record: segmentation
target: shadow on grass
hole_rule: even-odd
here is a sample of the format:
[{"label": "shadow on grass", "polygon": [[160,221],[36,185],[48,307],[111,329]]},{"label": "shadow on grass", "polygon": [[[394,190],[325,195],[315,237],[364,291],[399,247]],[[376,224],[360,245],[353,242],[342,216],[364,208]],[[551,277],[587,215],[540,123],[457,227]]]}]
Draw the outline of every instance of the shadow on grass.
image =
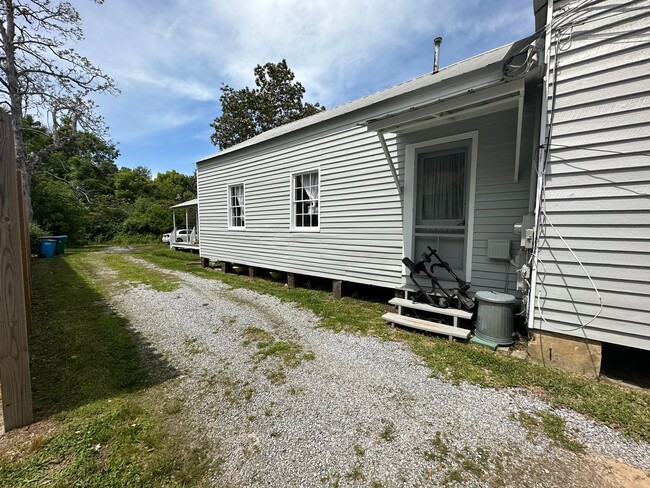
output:
[{"label": "shadow on grass", "polygon": [[33,331],[30,340],[31,369],[35,416],[37,420],[59,412],[64,412],[97,400],[118,396],[160,383],[179,375],[177,371],[153,349],[146,339],[131,328],[127,320],[116,314],[106,303],[100,293],[94,289],[61,257],[47,260],[34,260],[32,267],[33,297],[32,301]]}]

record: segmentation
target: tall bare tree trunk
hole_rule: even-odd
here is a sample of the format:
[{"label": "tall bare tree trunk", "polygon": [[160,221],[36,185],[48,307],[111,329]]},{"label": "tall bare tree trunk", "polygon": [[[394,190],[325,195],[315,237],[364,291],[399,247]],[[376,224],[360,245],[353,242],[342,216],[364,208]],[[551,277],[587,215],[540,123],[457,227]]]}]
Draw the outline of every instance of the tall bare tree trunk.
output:
[{"label": "tall bare tree trunk", "polygon": [[6,75],[7,90],[10,96],[11,112],[11,119],[14,137],[14,143],[17,169],[23,173],[23,190],[28,219],[31,224],[33,213],[31,199],[31,184],[33,168],[30,163],[24,142],[22,122],[23,118],[23,99],[17,71],[15,46],[14,42],[15,36],[15,30],[14,7],[11,1],[5,0],[6,16],[6,28],[1,29],[6,60],[3,68]]}]

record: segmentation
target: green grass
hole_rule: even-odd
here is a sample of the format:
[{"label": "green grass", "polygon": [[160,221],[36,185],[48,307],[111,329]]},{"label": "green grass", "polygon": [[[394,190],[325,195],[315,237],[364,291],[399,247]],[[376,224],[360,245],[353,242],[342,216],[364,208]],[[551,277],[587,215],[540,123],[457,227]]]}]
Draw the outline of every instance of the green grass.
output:
[{"label": "green grass", "polygon": [[303,360],[313,360],[315,357],[312,352],[303,352],[303,348],[299,344],[294,341],[276,339],[274,335],[258,327],[248,327],[243,334],[245,345],[255,344],[257,350],[254,356],[257,361],[261,361],[268,358],[273,357],[280,359],[286,367],[297,367]]},{"label": "green grass", "polygon": [[219,280],[234,287],[241,287],[274,296],[282,300],[295,303],[314,312],[321,320],[320,325],[331,330],[371,335],[388,340],[397,340],[409,345],[414,352],[425,360],[433,375],[458,383],[464,381],[488,387],[523,387],[542,395],[553,405],[566,407],[591,417],[621,431],[632,438],[650,442],[650,392],[627,389],[582,376],[545,368],[524,360],[496,354],[479,346],[449,341],[445,339],[390,327],[381,320],[381,315],[389,309],[386,305],[346,297],[340,300],[333,299],[329,292],[301,288],[289,289],[281,283],[260,279],[254,279],[207,269],[186,266],[187,260],[197,260],[197,255],[175,252],[160,246],[144,246],[137,249],[137,254],[153,263],[169,269],[188,271],[198,276]]},{"label": "green grass", "polygon": [[441,463],[446,463],[449,453],[449,447],[446,440],[444,439],[439,431],[437,431],[435,437],[429,441],[432,449],[424,451],[424,456],[425,460],[432,462]]},{"label": "green grass", "polygon": [[382,421],[384,425],[380,434],[380,438],[387,442],[392,442],[395,438],[395,429],[394,424],[390,421]]},{"label": "green grass", "polygon": [[193,447],[180,427],[182,406],[173,401],[165,402],[165,382],[178,374],[145,346],[140,339],[128,330],[128,323],[105,305],[101,292],[84,277],[89,270],[89,253],[74,252],[53,260],[33,260],[33,333],[30,339],[31,367],[34,408],[37,423],[28,430],[15,432],[0,439],[0,486],[184,486],[201,484],[209,465],[204,446]]},{"label": "green grass", "polygon": [[286,373],[282,366],[293,368],[298,366],[304,361],[316,359],[312,351],[303,352],[303,348],[295,341],[277,339],[272,333],[257,327],[248,327],[242,334],[245,346],[255,345],[256,351],[253,356],[254,360],[258,363],[270,358],[276,358],[281,362],[281,366],[265,370],[266,377],[274,384],[283,384],[286,380]]},{"label": "green grass", "polygon": [[147,285],[157,291],[167,292],[176,290],[179,286],[177,278],[165,273],[139,265],[130,260],[128,255],[121,253],[115,253],[111,254],[106,254],[102,255],[102,261],[113,270],[117,272],[121,281]]},{"label": "green grass", "polygon": [[359,444],[355,444],[353,447],[354,452],[356,457],[361,457],[365,456],[365,451]]},{"label": "green grass", "polygon": [[540,433],[545,435],[557,445],[575,453],[585,453],[585,447],[580,443],[568,437],[566,433],[566,423],[563,418],[550,412],[540,411],[533,415],[526,412],[520,412],[516,418],[529,432],[532,437]]},{"label": "green grass", "polygon": [[351,481],[357,481],[357,482],[361,481],[365,479],[362,468],[359,464],[355,464],[351,470],[346,475],[347,478]]}]

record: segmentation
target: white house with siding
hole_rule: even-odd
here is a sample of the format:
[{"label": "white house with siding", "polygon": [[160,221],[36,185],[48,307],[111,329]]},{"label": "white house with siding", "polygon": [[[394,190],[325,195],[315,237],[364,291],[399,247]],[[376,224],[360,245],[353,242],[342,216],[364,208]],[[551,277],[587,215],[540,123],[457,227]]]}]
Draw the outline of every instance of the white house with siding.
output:
[{"label": "white house with siding", "polygon": [[[301,274],[395,288],[403,283],[402,256],[418,255],[426,244],[435,245],[458,272],[479,288],[503,290],[506,286],[505,263],[487,259],[487,240],[515,240],[511,228],[531,207],[531,168],[539,78],[536,67],[520,77],[504,78],[504,62],[513,49],[527,49],[529,44],[505,46],[369,96],[267,132],[198,162],[198,184],[200,205],[201,255],[207,258]],[[445,209],[436,210],[430,190],[416,187],[417,174],[421,179],[438,180],[435,184],[449,188]],[[510,290],[516,289],[514,271],[507,278]]]},{"label": "white house with siding", "polygon": [[[417,257],[428,244],[436,248],[473,290],[506,291],[521,298],[529,316],[529,326],[539,332],[650,349],[650,272],[648,181],[650,177],[649,95],[648,1],[600,0],[534,1],[538,31],[530,38],[493,50],[338,107],[277,128],[197,162],[201,257],[205,259],[391,288],[405,284],[404,256]],[[531,250],[523,249],[512,228],[523,221],[536,229],[529,234]]]},{"label": "white house with siding", "polygon": [[544,27],[547,67],[544,86],[546,103],[543,118],[544,133],[538,182],[536,262],[531,292],[529,328],[550,335],[547,346],[552,347],[552,336],[570,337],[594,345],[585,354],[598,355],[599,343],[609,343],[650,350],[650,5],[650,1],[603,0],[536,2],[538,27]]}]

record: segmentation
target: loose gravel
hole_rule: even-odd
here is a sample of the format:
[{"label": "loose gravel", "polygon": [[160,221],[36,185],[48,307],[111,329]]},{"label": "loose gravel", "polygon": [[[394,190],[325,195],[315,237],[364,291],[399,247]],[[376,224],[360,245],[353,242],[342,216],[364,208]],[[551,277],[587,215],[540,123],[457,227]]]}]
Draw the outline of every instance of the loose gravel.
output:
[{"label": "loose gravel", "polygon": [[[631,479],[650,484],[650,446],[624,438],[614,431],[569,410],[554,410],[539,398],[514,389],[497,390],[466,384],[456,385],[430,376],[430,370],[401,343],[319,329],[316,315],[289,303],[244,289],[233,289],[218,281],[203,279],[187,273],[163,271],[175,275],[181,286],[173,292],[158,292],[142,285],[113,288],[109,302],[131,325],[182,376],[170,382],[169,397],[183,399],[183,409],[196,441],[208,444],[219,467],[211,474],[213,486],[625,486]],[[586,455],[569,452],[545,437],[527,431],[516,419],[520,412],[552,411],[566,420],[570,436],[587,447]],[[244,333],[254,327],[266,331],[278,341],[297,344],[304,358],[297,366],[285,364],[278,356],[260,357],[256,344],[247,340]],[[603,457],[631,469],[633,478],[615,478],[602,464]],[[140,267],[145,262],[131,258]]]}]

